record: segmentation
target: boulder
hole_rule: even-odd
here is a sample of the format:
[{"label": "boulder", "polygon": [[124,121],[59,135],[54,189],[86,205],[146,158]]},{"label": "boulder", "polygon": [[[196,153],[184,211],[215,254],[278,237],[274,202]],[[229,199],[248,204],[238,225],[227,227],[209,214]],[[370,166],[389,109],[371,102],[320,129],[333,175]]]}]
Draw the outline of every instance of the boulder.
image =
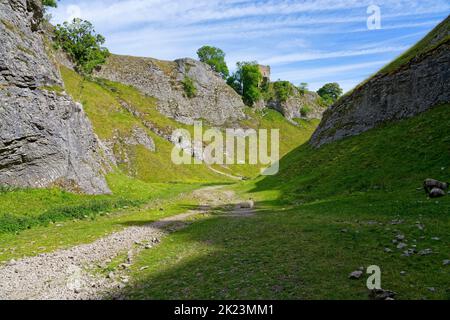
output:
[{"label": "boulder", "polygon": [[445,196],[446,194],[444,190],[437,188],[433,188],[430,192],[429,194],[430,198],[437,198]]}]

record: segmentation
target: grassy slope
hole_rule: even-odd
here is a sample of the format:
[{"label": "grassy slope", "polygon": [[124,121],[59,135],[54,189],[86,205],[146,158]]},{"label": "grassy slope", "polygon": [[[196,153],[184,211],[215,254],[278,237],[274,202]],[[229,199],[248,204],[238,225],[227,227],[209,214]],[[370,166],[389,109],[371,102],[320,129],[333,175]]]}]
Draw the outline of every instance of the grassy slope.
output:
[{"label": "grassy slope", "polygon": [[[144,205],[158,200],[176,198],[179,194],[198,188],[206,183],[228,183],[230,180],[207,169],[205,165],[187,166],[175,166],[170,162],[171,144],[147,129],[148,134],[155,142],[157,150],[154,154],[142,147],[131,147],[118,143],[115,148],[115,152],[119,153],[125,150],[129,156],[128,165],[121,164],[116,172],[108,175],[108,183],[114,195],[93,196],[74,194],[55,189],[38,190],[34,189],[0,190],[0,260],[15,257],[48,251],[63,246],[91,240],[95,237],[117,229],[116,219],[109,219],[108,214],[122,212],[120,216],[133,217],[134,212]],[[141,121],[150,121],[161,130],[170,132],[175,128],[183,128],[192,132],[193,127],[183,125],[161,115],[156,108],[156,102],[153,98],[144,96],[130,86],[99,79],[92,81],[84,80],[74,72],[66,68],[61,69],[67,92],[73,96],[75,100],[82,102],[100,138],[107,140],[114,136],[127,137],[135,126],[146,130]],[[282,144],[282,151],[286,153],[308,138],[317,123],[305,124],[304,128],[295,127],[287,123],[280,115],[270,112],[267,117],[258,116],[259,123],[267,128],[281,127],[285,140]],[[249,175],[257,175],[259,171],[248,166],[238,166],[229,169],[217,168],[228,173],[245,172]],[[142,114],[142,118],[135,117],[120,105],[120,101],[124,101]],[[63,228],[55,227],[53,223],[60,224],[69,225]],[[20,249],[8,251],[8,247]],[[35,240],[30,246],[31,239]],[[292,139],[293,135],[299,139]],[[53,229],[59,231],[54,234]],[[49,231],[51,236],[46,236]],[[67,232],[67,237],[62,236]]]},{"label": "grassy slope", "polygon": [[[206,298],[347,299],[368,299],[365,277],[358,281],[348,279],[348,274],[361,266],[379,265],[382,270],[382,287],[396,291],[399,299],[450,299],[450,274],[442,262],[449,257],[450,197],[434,200],[427,199],[421,187],[422,181],[429,176],[449,181],[450,173],[450,108],[446,104],[412,119],[386,125],[358,136],[334,143],[317,150],[304,145],[283,159],[281,173],[277,176],[251,181],[239,186],[239,191],[258,200],[259,214],[252,218],[229,218],[212,215],[171,236],[157,248],[142,254],[134,269],[137,282],[125,292],[132,298]],[[433,250],[433,255],[404,257],[392,242],[397,234],[404,234],[410,249],[414,244],[418,251],[429,248]],[[403,220],[402,224],[391,224],[397,219]],[[145,271],[138,271],[141,266],[149,266]],[[384,248],[390,248],[393,253],[385,253]],[[427,288],[435,288],[434,293]]]},{"label": "grassy slope", "polygon": [[[169,143],[144,127],[141,120],[148,120],[157,124],[163,130],[168,127],[172,128],[185,127],[161,115],[156,109],[156,103],[153,98],[144,96],[131,87],[111,82],[103,81],[97,83],[83,79],[76,73],[66,68],[62,67],[61,71],[68,93],[72,95],[75,100],[83,103],[85,110],[93,124],[95,131],[101,139],[108,140],[115,136],[126,137],[131,134],[133,127],[139,127],[144,129],[150,137],[154,139],[157,149],[155,153],[138,146],[129,146],[119,143],[114,144],[117,157],[124,151],[129,154],[129,162],[119,165],[124,172],[146,182],[170,182],[174,181],[181,182],[219,182],[227,181],[227,179],[212,172],[204,165],[186,166],[176,166],[170,160],[173,146]],[[121,99],[145,115],[144,119],[136,118],[119,104]]]},{"label": "grassy slope", "polygon": [[[129,226],[152,222],[169,216],[185,212],[187,206],[193,206],[197,204],[197,200],[190,195],[191,191],[200,187],[200,185],[190,184],[177,184],[173,185],[165,184],[158,185],[143,183],[139,186],[147,190],[138,190],[135,182],[127,181],[125,186],[129,190],[120,192],[120,196],[133,197],[147,193],[148,197],[144,199],[145,205],[134,207],[123,206],[110,212],[106,211],[95,217],[87,212],[89,218],[80,220],[76,219],[63,221],[46,225],[37,226],[19,233],[0,233],[0,262],[20,258],[24,256],[32,256],[79,244],[91,242],[98,238]],[[0,202],[4,203],[4,197],[13,198],[16,204],[21,203],[17,199],[25,193],[33,194],[26,201],[22,208],[26,207],[33,208],[33,204],[46,207],[55,212],[62,207],[72,206],[76,208],[82,206],[86,201],[83,197],[65,193],[53,189],[52,200],[49,199],[50,190],[26,190],[16,194],[0,195]],[[73,200],[73,204],[69,202],[68,198]],[[121,185],[125,181],[117,182]],[[38,192],[42,197],[37,197]]]},{"label": "grassy slope", "polygon": [[[270,109],[260,112],[250,109],[246,111],[250,118],[241,122],[241,126],[244,128],[250,128],[258,130],[260,128],[269,130],[274,129],[278,129],[280,138],[279,152],[281,157],[287,154],[294,149],[308,140],[319,124],[319,120],[312,120],[308,121],[304,120],[298,120],[298,126],[294,125],[286,120],[279,112]],[[227,166],[228,170],[234,174],[250,178],[254,178],[260,175],[260,171],[264,166],[256,166],[245,164],[236,164]],[[270,131],[268,132],[269,138],[268,146],[270,155],[271,150]]]}]

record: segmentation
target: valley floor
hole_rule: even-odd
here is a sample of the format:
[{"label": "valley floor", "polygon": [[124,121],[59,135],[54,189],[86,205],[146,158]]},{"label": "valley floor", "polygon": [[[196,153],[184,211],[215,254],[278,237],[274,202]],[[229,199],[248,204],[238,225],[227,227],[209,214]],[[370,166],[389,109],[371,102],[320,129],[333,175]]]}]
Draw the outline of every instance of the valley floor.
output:
[{"label": "valley floor", "polygon": [[[317,149],[304,145],[285,156],[278,175],[223,186],[135,184],[120,175],[109,182],[118,195],[104,198],[100,204],[91,199],[58,192],[16,191],[0,194],[3,206],[17,215],[8,226],[17,232],[3,232],[0,236],[0,259],[6,262],[0,269],[0,297],[13,298],[180,299],[369,299],[365,272],[358,281],[349,279],[350,273],[373,265],[380,266],[382,287],[397,293],[396,299],[450,299],[450,232],[450,196],[429,200],[422,189],[422,181],[429,177],[445,180],[450,174],[449,134],[450,108],[446,104],[414,118],[386,125],[361,135]],[[63,211],[67,216],[54,216],[58,221],[46,225],[33,218],[44,204],[54,206],[47,214]],[[251,198],[257,202],[253,211],[236,211],[236,203]],[[99,213],[91,219],[71,219],[81,213]],[[33,201],[18,201],[28,195]],[[60,207],[73,202],[75,207]],[[137,201],[126,204],[121,199]]]}]

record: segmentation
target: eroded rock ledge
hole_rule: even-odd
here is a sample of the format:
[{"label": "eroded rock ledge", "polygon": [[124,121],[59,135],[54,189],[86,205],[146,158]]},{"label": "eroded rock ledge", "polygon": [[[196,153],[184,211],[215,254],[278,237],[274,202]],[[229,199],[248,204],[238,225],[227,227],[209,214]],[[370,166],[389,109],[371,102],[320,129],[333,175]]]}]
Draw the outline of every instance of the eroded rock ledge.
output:
[{"label": "eroded rock ledge", "polygon": [[60,186],[71,191],[99,194],[110,192],[103,174],[107,166],[102,157],[102,150],[94,133],[90,122],[84,112],[82,105],[76,103],[64,92],[63,84],[59,73],[46,54],[44,42],[39,26],[42,15],[42,5],[40,0],[0,0],[0,37],[1,41],[0,52],[0,185],[6,185],[22,187],[43,187]]}]

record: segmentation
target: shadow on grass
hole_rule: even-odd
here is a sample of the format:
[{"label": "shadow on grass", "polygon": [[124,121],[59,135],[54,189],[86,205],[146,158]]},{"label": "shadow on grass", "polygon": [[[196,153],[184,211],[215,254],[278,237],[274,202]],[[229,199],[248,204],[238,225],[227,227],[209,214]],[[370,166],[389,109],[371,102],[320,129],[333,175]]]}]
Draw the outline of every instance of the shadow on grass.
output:
[{"label": "shadow on grass", "polygon": [[[384,214],[377,209],[355,216],[350,203],[343,208],[338,201],[333,202],[295,207],[273,206],[273,201],[257,203],[258,213],[253,216],[242,218],[226,215],[222,207],[212,209],[214,213],[196,221],[184,228],[173,233],[158,246],[141,254],[133,268],[134,282],[123,290],[111,293],[113,297],[127,299],[369,299],[364,279],[357,281],[349,281],[348,274],[361,266],[378,265],[383,269],[383,282],[387,289],[397,291],[401,299],[448,299],[450,295],[445,284],[450,278],[442,264],[445,254],[446,243],[450,240],[445,226],[431,225],[433,217],[423,218],[423,222],[430,225],[429,233],[442,238],[442,243],[428,239],[417,241],[418,248],[431,247],[435,253],[428,257],[415,256],[408,258],[401,257],[400,252],[391,254],[384,253],[384,247],[392,247],[392,238],[399,232],[406,234],[409,239],[418,239],[424,233],[413,226],[420,215],[415,211],[406,220],[405,224],[393,227],[398,231],[393,232],[390,222],[393,216]],[[324,209],[340,207],[335,213],[322,214]],[[435,293],[425,289],[430,286],[436,288]],[[404,270],[408,271],[406,277],[399,273]]]}]

